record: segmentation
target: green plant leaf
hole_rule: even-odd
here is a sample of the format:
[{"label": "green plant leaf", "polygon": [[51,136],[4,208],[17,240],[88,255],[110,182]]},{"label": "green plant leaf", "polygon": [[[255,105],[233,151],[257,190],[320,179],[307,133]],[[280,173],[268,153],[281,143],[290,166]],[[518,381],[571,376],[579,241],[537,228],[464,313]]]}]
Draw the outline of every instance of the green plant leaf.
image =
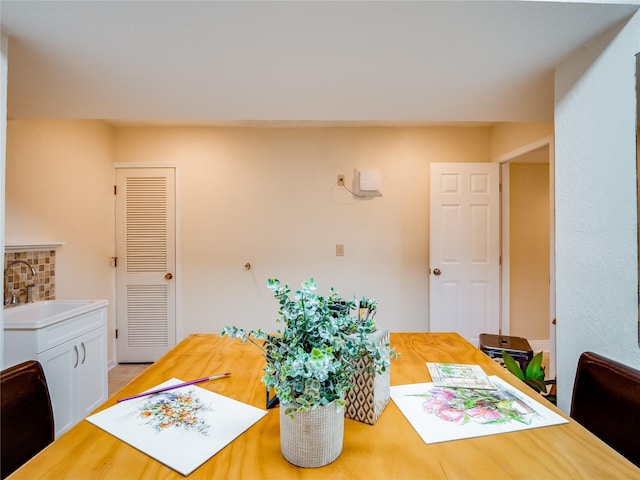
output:
[{"label": "green plant leaf", "polygon": [[546,393],[546,386],[544,382],[544,381],[536,379],[530,379],[528,378],[524,381],[535,390],[542,393]]},{"label": "green plant leaf", "polygon": [[532,361],[528,364],[525,375],[525,378],[533,380],[538,380],[543,381],[545,376],[545,371],[542,365],[542,351],[533,357]]},{"label": "green plant leaf", "polygon": [[502,353],[502,357],[507,370],[513,374],[521,380],[526,379],[523,372],[519,365],[510,354],[503,350]]}]

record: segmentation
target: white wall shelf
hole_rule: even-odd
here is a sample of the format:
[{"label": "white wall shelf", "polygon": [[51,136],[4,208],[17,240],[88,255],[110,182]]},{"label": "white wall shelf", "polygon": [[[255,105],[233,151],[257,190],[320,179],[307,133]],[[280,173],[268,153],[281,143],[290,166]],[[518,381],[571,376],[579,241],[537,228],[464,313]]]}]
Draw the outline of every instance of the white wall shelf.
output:
[{"label": "white wall shelf", "polygon": [[25,252],[42,251],[48,251],[55,250],[64,244],[64,242],[44,242],[40,243],[31,242],[27,243],[11,243],[5,245],[5,253]]}]

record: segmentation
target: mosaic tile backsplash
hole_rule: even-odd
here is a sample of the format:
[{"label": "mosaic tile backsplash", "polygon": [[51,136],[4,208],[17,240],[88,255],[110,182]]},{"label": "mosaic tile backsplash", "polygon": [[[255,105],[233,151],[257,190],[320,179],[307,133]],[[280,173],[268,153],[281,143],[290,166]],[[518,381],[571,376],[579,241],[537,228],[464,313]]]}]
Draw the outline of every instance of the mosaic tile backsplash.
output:
[{"label": "mosaic tile backsplash", "polygon": [[[55,251],[51,251],[37,251],[5,253],[4,258],[4,269],[6,273],[5,277],[7,282],[5,297],[10,300],[14,291],[21,304],[26,301],[26,285],[36,284],[32,289],[33,301],[51,300],[55,299]],[[36,271],[36,276],[33,277],[29,268],[21,263],[14,265],[6,272],[7,265],[16,260],[21,260],[26,262],[33,266]]]}]

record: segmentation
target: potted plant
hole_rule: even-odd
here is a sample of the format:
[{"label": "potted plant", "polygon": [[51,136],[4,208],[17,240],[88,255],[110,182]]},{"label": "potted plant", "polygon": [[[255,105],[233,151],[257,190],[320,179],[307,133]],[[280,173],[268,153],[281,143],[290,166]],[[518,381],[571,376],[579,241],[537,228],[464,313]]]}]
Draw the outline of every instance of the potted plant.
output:
[{"label": "potted plant", "polygon": [[[368,367],[376,372],[385,372],[389,367],[389,359],[394,354],[388,343],[378,343],[368,337],[375,325],[372,319],[361,319],[350,314],[357,302],[344,300],[333,287],[327,297],[317,294],[317,286],[313,278],[302,283],[302,288],[292,293],[290,287],[276,279],[268,279],[267,286],[279,303],[277,321],[284,325],[276,334],[269,334],[259,329],[247,331],[235,326],[226,326],[221,334],[254,343],[262,350],[266,363],[262,379],[268,389],[273,389],[281,404],[280,413],[281,452],[290,462],[302,467],[315,467],[330,463],[342,452],[345,395],[352,385],[352,378],[359,368],[357,360],[366,355],[371,359]],[[336,427],[333,433],[324,436],[325,427],[315,425],[315,417],[334,417],[331,421]],[[306,431],[308,438],[295,436]]]},{"label": "potted plant", "polygon": [[556,380],[545,380],[545,369],[542,365],[543,356],[543,352],[538,352],[527,365],[524,371],[513,357],[507,352],[503,350],[502,353],[503,362],[508,371],[524,382],[548,400],[555,405],[557,400],[555,394],[551,393],[547,393],[547,385],[554,385]]}]

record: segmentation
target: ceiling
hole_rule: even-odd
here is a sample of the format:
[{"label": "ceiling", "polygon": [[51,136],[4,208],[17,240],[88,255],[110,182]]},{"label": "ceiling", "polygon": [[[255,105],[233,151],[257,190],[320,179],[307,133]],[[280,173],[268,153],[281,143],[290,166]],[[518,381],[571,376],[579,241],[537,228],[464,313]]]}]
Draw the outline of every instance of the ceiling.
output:
[{"label": "ceiling", "polygon": [[636,11],[639,2],[625,1],[614,3],[527,1],[260,1],[22,1],[0,0],[1,29],[10,36],[7,104],[9,119],[30,118],[104,119],[116,124],[289,125],[363,125],[553,121],[553,70],[557,65],[604,33],[623,24]]}]

